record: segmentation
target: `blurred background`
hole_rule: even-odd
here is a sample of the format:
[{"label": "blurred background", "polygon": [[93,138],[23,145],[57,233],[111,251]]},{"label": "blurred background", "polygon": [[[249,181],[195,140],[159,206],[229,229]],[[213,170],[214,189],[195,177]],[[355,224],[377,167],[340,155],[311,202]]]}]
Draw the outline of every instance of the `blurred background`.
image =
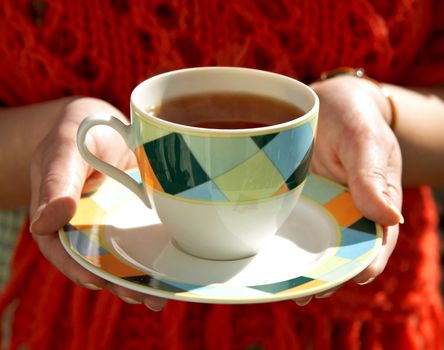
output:
[{"label": "blurred background", "polygon": [[[441,270],[444,275],[444,188],[435,188],[434,191],[435,196],[439,211],[440,222],[441,246]],[[441,279],[441,290],[444,296],[444,280],[442,277]]]}]

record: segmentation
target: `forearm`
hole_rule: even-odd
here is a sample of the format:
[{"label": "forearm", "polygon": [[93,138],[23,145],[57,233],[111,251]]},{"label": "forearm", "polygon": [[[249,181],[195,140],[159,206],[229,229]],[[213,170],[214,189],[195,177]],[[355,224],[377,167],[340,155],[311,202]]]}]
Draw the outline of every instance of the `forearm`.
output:
[{"label": "forearm", "polygon": [[398,116],[394,131],[400,144],[403,158],[403,186],[411,186],[426,184],[440,186],[444,185],[444,89],[440,88],[413,88],[409,89],[396,86],[387,85],[392,95],[398,112]]}]

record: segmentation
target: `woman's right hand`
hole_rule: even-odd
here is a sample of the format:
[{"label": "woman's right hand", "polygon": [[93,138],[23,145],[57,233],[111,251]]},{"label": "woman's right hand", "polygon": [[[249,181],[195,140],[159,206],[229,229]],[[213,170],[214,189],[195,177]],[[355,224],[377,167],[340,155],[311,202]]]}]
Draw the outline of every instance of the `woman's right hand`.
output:
[{"label": "woman's right hand", "polygon": [[[143,303],[149,308],[157,311],[163,308],[167,300],[129,290],[106,281],[86,270],[71,258],[62,246],[57,234],[58,229],[68,223],[75,213],[81,194],[95,189],[103,181],[104,177],[88,165],[79,154],[76,143],[77,130],[81,121],[87,116],[93,113],[102,112],[109,113],[124,121],[125,117],[115,108],[106,102],[99,99],[80,97],[73,99],[66,103],[52,128],[34,151],[31,164],[31,202],[30,206],[31,232],[41,251],[49,261],[70,279],[76,283],[95,290],[105,288],[129,303]],[[101,159],[121,169],[126,169],[136,165],[134,156],[123,140],[112,128],[99,126],[91,129],[86,140],[87,148]]]}]

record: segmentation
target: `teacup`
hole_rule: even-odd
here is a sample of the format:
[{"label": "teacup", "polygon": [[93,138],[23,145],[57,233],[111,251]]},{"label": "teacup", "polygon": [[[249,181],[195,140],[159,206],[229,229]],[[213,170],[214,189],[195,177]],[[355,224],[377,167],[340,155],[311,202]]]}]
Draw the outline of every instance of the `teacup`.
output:
[{"label": "teacup", "polygon": [[[118,181],[136,194],[147,207],[155,209],[162,223],[170,233],[176,246],[189,254],[206,259],[229,260],[244,258],[256,254],[277,231],[293,211],[301,193],[308,171],[315,138],[319,106],[318,98],[311,88],[298,81],[286,76],[254,69],[227,67],[201,67],[174,71],[155,76],[139,84],[131,94],[131,125],[126,125],[113,116],[102,114],[91,115],[80,124],[77,137],[78,149],[85,160],[94,168]],[[189,97],[194,99],[209,95],[222,96],[222,105],[228,104],[232,96],[249,96],[253,99],[271,99],[300,111],[299,115],[285,115],[276,117],[272,112],[255,107],[261,114],[257,124],[250,123],[255,117],[242,110],[242,103],[237,116],[227,118],[231,128],[220,127],[220,120],[214,117],[219,107],[215,105],[203,110],[203,114],[195,118],[194,112],[186,114],[179,108],[179,116],[169,117],[167,112],[162,112],[162,106],[179,100],[179,106]],[[96,125],[106,125],[118,131],[137,158],[142,184],[137,183],[124,172],[94,156],[86,147],[85,140],[88,130]],[[239,124],[239,120],[245,121],[247,125]]]}]

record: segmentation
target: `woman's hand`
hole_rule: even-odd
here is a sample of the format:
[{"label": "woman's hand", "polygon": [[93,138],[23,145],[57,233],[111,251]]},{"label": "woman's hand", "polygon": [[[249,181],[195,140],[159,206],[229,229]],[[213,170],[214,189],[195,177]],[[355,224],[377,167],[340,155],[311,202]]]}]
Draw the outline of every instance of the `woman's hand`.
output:
[{"label": "woman's hand", "polygon": [[[320,98],[320,113],[316,143],[311,164],[311,171],[348,186],[356,206],[367,218],[384,226],[383,244],[376,258],[365,270],[355,277],[354,281],[360,284],[369,283],[383,271],[396,244],[399,230],[398,224],[404,222],[400,211],[402,200],[401,177],[402,169],[401,152],[396,138],[389,125],[391,116],[388,103],[377,86],[367,80],[345,75],[314,83],[312,87]],[[306,304],[311,298],[305,298],[295,301],[299,304]],[[320,297],[331,295],[333,290],[316,295]]]},{"label": "woman's hand", "polygon": [[[103,176],[91,168],[81,157],[77,149],[76,140],[76,135],[79,124],[87,116],[95,112],[106,112],[124,120],[124,116],[116,109],[104,101],[91,98],[75,98],[66,104],[55,122],[53,127],[36,149],[32,157],[31,170],[31,204],[30,208],[31,224],[31,231],[43,254],[72,281],[91,289],[100,289],[105,288],[129,303],[143,303],[152,310],[161,310],[167,300],[132,291],[106,281],[91,273],[82,267],[69,256],[62,246],[57,234],[57,230],[68,222],[74,215],[82,192],[89,192],[96,188],[103,180]],[[128,148],[121,137],[111,128],[99,126],[91,129],[87,143],[88,148],[101,159],[122,169],[136,165],[133,154]]]},{"label": "woman's hand", "polygon": [[[313,84],[313,88],[319,96],[321,104],[317,141],[312,160],[312,171],[347,185],[357,206],[366,217],[385,226],[383,245],[377,257],[370,266],[354,279],[359,283],[368,283],[382,272],[395,246],[398,233],[398,224],[402,219],[399,209],[401,205],[401,156],[397,141],[388,124],[390,113],[387,103],[378,89],[369,82],[351,77],[344,76]],[[34,152],[31,168],[31,231],[43,254],[70,279],[86,287],[94,289],[106,288],[128,302],[143,303],[152,309],[161,310],[167,300],[138,293],[110,283],[85,270],[66,253],[59,240],[56,231],[70,220],[75,213],[78,201],[82,192],[89,192],[98,186],[103,177],[86,164],[77,151],[76,135],[79,124],[88,115],[95,112],[107,112],[123,120],[123,115],[105,101],[89,98],[76,98],[66,104],[52,128]],[[118,134],[110,128],[94,127],[87,142],[89,149],[101,159],[122,169],[136,165],[134,157]],[[298,304],[305,304],[310,298],[298,299]],[[330,295],[332,290],[316,295],[320,297]]]}]

